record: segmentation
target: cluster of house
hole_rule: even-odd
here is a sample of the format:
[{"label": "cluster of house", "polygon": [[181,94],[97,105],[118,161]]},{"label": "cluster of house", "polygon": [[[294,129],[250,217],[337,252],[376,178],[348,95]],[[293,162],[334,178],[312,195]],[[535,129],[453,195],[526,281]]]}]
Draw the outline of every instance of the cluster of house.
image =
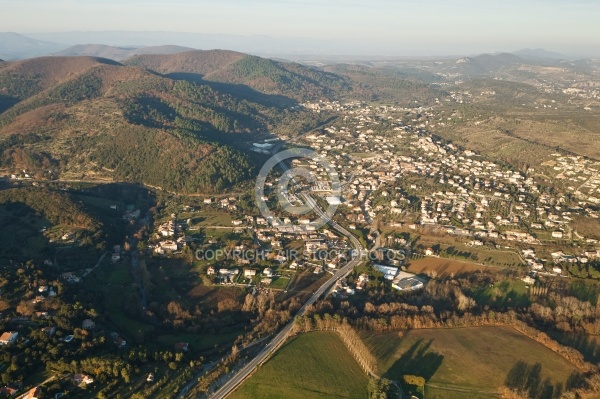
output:
[{"label": "cluster of house", "polygon": [[[220,199],[218,202],[219,206],[230,211],[236,211],[238,208],[236,204],[237,200],[238,199],[234,196],[229,196],[231,197]],[[208,197],[203,200],[203,203],[208,205],[217,203],[217,201],[212,197]]]},{"label": "cluster of house", "polygon": [[247,280],[253,281],[257,275],[263,276],[260,281],[263,286],[268,286],[272,283],[273,279],[276,275],[273,269],[268,266],[260,271],[255,268],[245,268],[242,275],[239,268],[220,268],[218,269],[212,265],[207,268],[207,276],[218,276],[222,284],[233,284],[238,282],[240,278],[243,274],[243,278]]},{"label": "cluster of house", "polygon": [[61,278],[67,282],[72,284],[75,283],[79,283],[81,280],[81,278],[77,276],[74,272],[65,272],[61,274]]},{"label": "cluster of house", "polygon": [[10,178],[14,180],[31,180],[33,177],[33,173],[28,171],[25,169],[24,169],[20,171],[21,172],[11,174]]},{"label": "cluster of house", "polygon": [[37,294],[31,302],[35,304],[43,302],[49,297],[50,298],[57,296],[57,293],[54,288],[55,287],[43,285],[38,287],[38,296]]},{"label": "cluster of house", "polygon": [[577,255],[572,255],[566,254],[562,251],[556,251],[551,253],[552,262],[549,262],[545,259],[540,259],[533,248],[522,249],[522,255],[530,269],[532,275],[538,274],[553,275],[559,276],[563,275],[563,267],[559,266],[562,264],[571,264],[576,263],[585,264],[594,259],[600,259],[600,249],[594,250],[587,250]]},{"label": "cluster of house", "polygon": [[[596,240],[580,236],[571,226],[575,216],[600,217],[590,204],[600,203],[600,164],[581,157],[553,154],[556,158],[549,163],[558,173],[557,178],[577,179],[569,189],[582,201],[579,205],[567,205],[567,194],[558,192],[552,195],[540,193],[535,170],[530,168],[526,174],[488,160],[471,151],[462,149],[434,138],[428,130],[430,122],[444,120],[430,109],[418,108],[412,109],[368,106],[361,103],[344,104],[319,102],[303,105],[311,109],[335,109],[343,115],[343,126],[328,126],[320,132],[304,135],[300,141],[326,156],[337,171],[342,182],[344,201],[348,206],[347,218],[353,223],[368,223],[379,215],[389,216],[418,213],[418,224],[439,227],[448,234],[478,238],[474,243],[481,242],[485,239],[513,241],[530,244],[577,239],[588,244],[597,244]],[[435,191],[427,191],[413,183],[405,192],[396,189],[405,176],[416,175],[435,181]],[[411,204],[410,196],[418,196],[421,204],[420,211]],[[381,197],[376,206],[372,206],[371,192]],[[326,177],[324,171],[320,169],[320,176]],[[413,118],[407,123],[406,114]]]},{"label": "cluster of house", "polygon": [[[580,200],[594,204],[600,204],[600,162],[588,159],[581,156],[565,155],[555,153],[550,155],[551,159],[541,165],[548,167],[550,173],[554,173],[554,178],[568,182],[567,190]],[[598,218],[598,213],[593,212],[587,216]]]},{"label": "cluster of house", "polygon": [[[341,278],[336,281],[332,290],[332,294],[335,296],[347,296],[354,295],[355,293],[355,289],[351,287],[345,278]],[[362,286],[359,288],[359,285],[357,283],[356,289],[358,289],[362,289]]]},{"label": "cluster of house", "polygon": [[171,253],[176,252],[186,246],[194,239],[194,238],[181,234],[189,224],[189,222],[184,222],[176,220],[174,215],[172,215],[172,219],[162,224],[158,227],[156,237],[159,241],[155,244],[151,244],[150,246],[153,250],[155,254],[163,255],[167,253]]},{"label": "cluster of house", "polygon": [[[577,97],[588,100],[591,99],[600,99],[600,90],[596,85],[590,86],[589,84],[589,80],[583,82],[570,82],[572,87],[564,88],[561,90],[563,94],[566,94],[572,96]],[[589,105],[583,108],[586,110],[590,110],[592,109]]]}]

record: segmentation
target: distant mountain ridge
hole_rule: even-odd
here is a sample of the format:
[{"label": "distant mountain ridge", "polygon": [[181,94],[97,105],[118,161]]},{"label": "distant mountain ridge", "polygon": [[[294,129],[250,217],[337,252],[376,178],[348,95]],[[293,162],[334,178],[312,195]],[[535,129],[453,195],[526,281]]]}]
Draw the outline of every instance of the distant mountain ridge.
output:
[{"label": "distant mountain ridge", "polygon": [[82,44],[73,46],[52,54],[56,56],[92,56],[106,58],[120,61],[141,54],[173,54],[193,50],[192,48],[172,45],[141,47],[119,47],[100,44]]},{"label": "distant mountain ridge", "polygon": [[510,53],[497,53],[495,54],[484,54],[468,57],[464,57],[457,60],[451,68],[451,70],[457,71],[466,76],[476,76],[485,75],[498,72],[504,69],[514,68],[528,63],[529,61]]},{"label": "distant mountain ridge", "polygon": [[69,46],[67,45],[35,39],[13,32],[0,32],[0,59],[5,60],[11,60],[28,58],[40,56],[63,50]]},{"label": "distant mountain ridge", "polygon": [[571,58],[559,53],[546,50],[544,49],[538,48],[536,49],[523,49],[515,51],[512,53],[520,57],[525,58],[555,60],[565,60]]}]

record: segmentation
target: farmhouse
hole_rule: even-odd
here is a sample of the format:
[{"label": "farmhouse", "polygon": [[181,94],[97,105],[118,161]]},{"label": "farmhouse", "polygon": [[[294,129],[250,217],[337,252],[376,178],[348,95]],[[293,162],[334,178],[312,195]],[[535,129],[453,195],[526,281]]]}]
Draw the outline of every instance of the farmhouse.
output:
[{"label": "farmhouse", "polygon": [[14,343],[18,337],[18,332],[4,332],[0,337],[0,345],[8,345]]},{"label": "farmhouse", "polygon": [[5,395],[7,396],[5,397],[9,397],[16,394],[18,391],[17,387],[5,386],[1,388],[0,389],[0,394]]},{"label": "farmhouse", "polygon": [[74,374],[73,377],[73,381],[78,385],[82,384],[82,383],[87,385],[93,383],[94,381],[94,379],[90,376],[83,374]]},{"label": "farmhouse", "polygon": [[267,267],[263,271],[264,276],[268,277],[272,277],[273,276],[273,272],[272,269]]},{"label": "farmhouse", "polygon": [[179,248],[178,247],[177,243],[171,240],[164,240],[166,241],[162,241],[155,247],[155,252],[159,254],[164,254],[166,250],[171,251],[175,251]]},{"label": "farmhouse", "polygon": [[527,284],[534,284],[535,282],[535,281],[532,277],[528,276],[526,276],[521,280],[523,281]]},{"label": "farmhouse", "polygon": [[54,326],[50,326],[42,328],[42,331],[47,334],[47,335],[52,336],[54,335],[56,331],[56,327]]},{"label": "farmhouse", "polygon": [[175,232],[175,228],[173,220],[159,226],[158,232],[164,237],[168,237],[173,236]]}]

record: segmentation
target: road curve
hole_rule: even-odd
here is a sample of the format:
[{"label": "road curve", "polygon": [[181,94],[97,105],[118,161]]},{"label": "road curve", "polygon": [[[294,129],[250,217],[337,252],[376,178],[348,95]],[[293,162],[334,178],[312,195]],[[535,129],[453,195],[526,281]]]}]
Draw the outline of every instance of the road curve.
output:
[{"label": "road curve", "polygon": [[[305,313],[306,307],[311,305],[316,302],[319,297],[324,294],[331,285],[337,280],[346,276],[352,271],[354,267],[360,263],[362,254],[364,249],[359,240],[346,229],[327,217],[323,211],[318,207],[315,200],[309,194],[301,194],[305,200],[313,209],[317,214],[326,220],[330,226],[348,238],[355,250],[353,257],[346,265],[338,270],[323,284],[317,289],[298,311],[296,315],[301,316]],[[265,347],[264,349],[234,375],[209,398],[220,399],[225,398],[247,378],[251,375],[253,371],[272,355],[288,337],[293,327],[294,320],[292,319],[286,325]]]}]

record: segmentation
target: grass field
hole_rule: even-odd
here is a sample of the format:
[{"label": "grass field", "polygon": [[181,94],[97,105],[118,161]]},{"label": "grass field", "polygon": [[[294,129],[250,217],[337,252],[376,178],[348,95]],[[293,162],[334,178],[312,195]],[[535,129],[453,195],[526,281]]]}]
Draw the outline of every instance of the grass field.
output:
[{"label": "grass field", "polygon": [[430,235],[424,233],[418,236],[418,242],[426,247],[434,247],[439,246],[440,253],[453,249],[455,253],[461,253],[467,256],[460,256],[456,254],[451,258],[459,261],[472,262],[497,267],[514,267],[524,265],[517,253],[512,250],[502,250],[491,248],[487,246],[475,247],[469,246],[463,242],[460,238],[450,235]]},{"label": "grass field", "polygon": [[367,390],[368,378],[348,352],[346,348],[337,335],[332,332],[314,332],[301,335],[290,339],[280,350],[237,390],[228,398],[235,399],[252,399],[257,398],[266,399],[273,398],[300,399],[309,398],[313,399],[326,398],[367,398]]},{"label": "grass field", "polygon": [[531,302],[528,297],[526,285],[523,281],[518,280],[516,281],[503,281],[498,283],[491,287],[481,287],[473,292],[473,297],[479,305],[485,305],[499,307],[525,307],[530,306]]},{"label": "grass field", "polygon": [[[458,329],[428,329],[368,336],[365,340],[372,352],[379,359],[379,374],[391,379],[400,379],[403,374],[413,374],[423,376],[431,386],[426,389],[427,398],[447,398],[486,397],[492,394],[504,384],[510,370],[521,360],[530,366],[538,362],[542,364],[541,379],[550,378],[552,384],[565,383],[570,374],[576,371],[575,367],[566,361],[562,357],[510,327],[475,327]],[[449,389],[466,390],[472,393],[454,391]]]},{"label": "grass field", "polygon": [[270,285],[270,288],[277,289],[285,289],[288,285],[290,281],[290,278],[286,276],[277,276],[279,277],[275,277]]},{"label": "grass field", "polygon": [[197,212],[190,216],[192,219],[192,225],[197,225],[201,227],[206,226],[217,226],[232,227],[232,219],[231,215],[227,212],[219,210],[202,210],[204,211]]}]

